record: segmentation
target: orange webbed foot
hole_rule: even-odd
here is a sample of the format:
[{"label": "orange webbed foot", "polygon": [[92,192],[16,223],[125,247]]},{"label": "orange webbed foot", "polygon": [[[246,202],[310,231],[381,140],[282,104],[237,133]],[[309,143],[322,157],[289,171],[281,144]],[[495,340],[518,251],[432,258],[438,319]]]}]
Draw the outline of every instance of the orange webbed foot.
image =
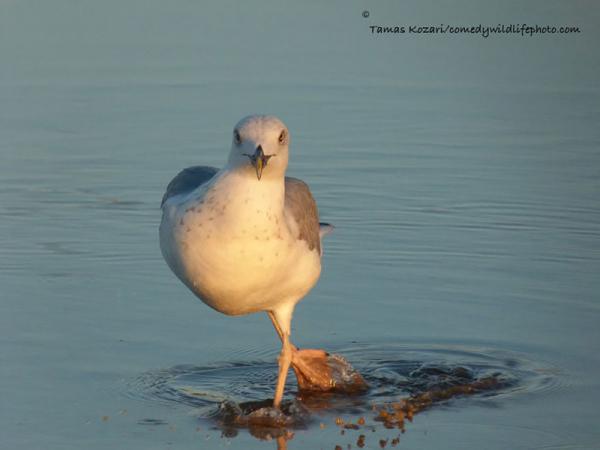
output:
[{"label": "orange webbed foot", "polygon": [[332,392],[350,394],[356,394],[364,392],[368,389],[368,385],[364,379],[342,356],[329,353],[323,350],[313,349],[307,349],[299,350],[294,348],[292,352],[292,359],[291,364],[297,378],[299,391],[310,392]]}]

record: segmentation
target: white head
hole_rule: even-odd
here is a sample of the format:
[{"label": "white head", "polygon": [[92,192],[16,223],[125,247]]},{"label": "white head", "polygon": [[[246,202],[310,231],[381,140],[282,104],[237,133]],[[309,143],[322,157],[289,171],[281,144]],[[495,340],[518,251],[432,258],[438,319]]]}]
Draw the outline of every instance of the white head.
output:
[{"label": "white head", "polygon": [[264,179],[283,179],[288,163],[289,132],[284,123],[276,117],[263,115],[252,115],[244,118],[237,123],[233,131],[232,145],[228,161],[228,169],[233,170],[239,170],[252,176],[259,180]]}]

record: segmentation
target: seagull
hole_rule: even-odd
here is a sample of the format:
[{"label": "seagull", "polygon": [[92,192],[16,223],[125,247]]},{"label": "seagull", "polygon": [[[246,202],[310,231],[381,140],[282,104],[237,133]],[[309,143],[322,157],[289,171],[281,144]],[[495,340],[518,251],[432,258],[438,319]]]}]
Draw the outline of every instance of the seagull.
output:
[{"label": "seagull", "polygon": [[316,284],[321,272],[322,237],[333,230],[332,224],[320,223],[317,205],[307,184],[299,179],[285,176],[288,164],[290,136],[287,126],[277,117],[264,115],[251,115],[238,122],[233,131],[231,149],[226,163],[222,169],[205,166],[195,166],[184,169],[169,183],[162,200],[162,219],[159,232],[161,252],[171,270],[194,294],[210,307],[226,315],[237,316],[260,312],[267,313],[282,343],[273,406],[280,409],[287,373],[292,363],[299,382],[310,378],[312,383],[331,384],[327,371],[326,352],[319,350],[299,350],[290,342],[291,322],[295,306]]}]

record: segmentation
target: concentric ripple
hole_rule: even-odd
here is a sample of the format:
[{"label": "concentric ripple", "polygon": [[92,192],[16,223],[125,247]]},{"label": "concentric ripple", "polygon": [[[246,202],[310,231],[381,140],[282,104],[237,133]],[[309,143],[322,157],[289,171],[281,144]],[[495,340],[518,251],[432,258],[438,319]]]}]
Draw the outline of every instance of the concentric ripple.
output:
[{"label": "concentric ripple", "polygon": [[[480,347],[423,345],[419,346],[357,344],[351,347],[337,348],[333,352],[341,354],[363,375],[371,389],[365,394],[350,398],[337,395],[301,398],[308,408],[361,414],[375,404],[383,404],[412,396],[476,384],[481,385],[481,380],[494,380],[483,389],[479,389],[470,399],[480,401],[495,401],[517,395],[532,394],[560,388],[561,382],[556,368],[527,359],[523,355],[500,350]],[[151,371],[143,374],[128,384],[127,392],[129,396],[147,401],[162,402],[196,408],[200,417],[212,418],[219,414],[223,404],[240,404],[244,402],[259,402],[272,397],[276,378],[277,366],[275,361],[258,360],[245,362],[230,362],[205,366],[179,365],[168,369]],[[287,394],[296,393],[295,378],[290,374],[286,390]]]}]

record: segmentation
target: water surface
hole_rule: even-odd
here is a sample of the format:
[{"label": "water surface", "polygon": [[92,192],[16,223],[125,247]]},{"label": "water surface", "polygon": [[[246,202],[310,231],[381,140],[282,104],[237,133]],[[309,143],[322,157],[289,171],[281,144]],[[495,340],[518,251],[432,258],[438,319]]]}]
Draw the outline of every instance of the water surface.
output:
[{"label": "water surface", "polygon": [[7,1],[2,4],[2,71],[0,75],[0,445],[7,448],[276,448],[244,431],[223,437],[210,414],[221,400],[245,401],[268,397],[279,344],[266,315],[229,319],[209,309],[188,292],[162,262],[157,240],[160,198],[167,183],[182,167],[195,164],[222,165],[227,155],[232,125],[249,112],[277,113],[288,125],[292,136],[290,173],[309,182],[323,218],[337,227],[326,240],[322,281],[296,309],[292,339],[302,347],[326,348],[345,354],[376,386],[358,406],[337,403],[295,433],[287,448],[332,448],[356,443],[360,430],[341,432],[334,419],[354,420],[364,415],[377,432],[367,431],[366,448],[379,448],[378,439],[396,436],[367,414],[363,404],[411,394],[402,381],[421,364],[499,372],[511,381],[498,393],[453,399],[417,415],[401,437],[399,448],[597,448],[600,437],[597,426],[600,324],[600,151],[597,31],[598,8],[581,1],[567,11],[559,2],[543,13],[541,1],[504,9],[464,4],[454,10],[414,2],[401,7],[390,2],[370,6],[372,21],[567,21],[587,28],[577,37],[478,39],[379,39],[368,34],[361,4],[342,2],[325,7],[265,4],[270,16],[244,5],[236,16],[225,7],[180,1],[168,7],[157,2],[41,3]]}]

